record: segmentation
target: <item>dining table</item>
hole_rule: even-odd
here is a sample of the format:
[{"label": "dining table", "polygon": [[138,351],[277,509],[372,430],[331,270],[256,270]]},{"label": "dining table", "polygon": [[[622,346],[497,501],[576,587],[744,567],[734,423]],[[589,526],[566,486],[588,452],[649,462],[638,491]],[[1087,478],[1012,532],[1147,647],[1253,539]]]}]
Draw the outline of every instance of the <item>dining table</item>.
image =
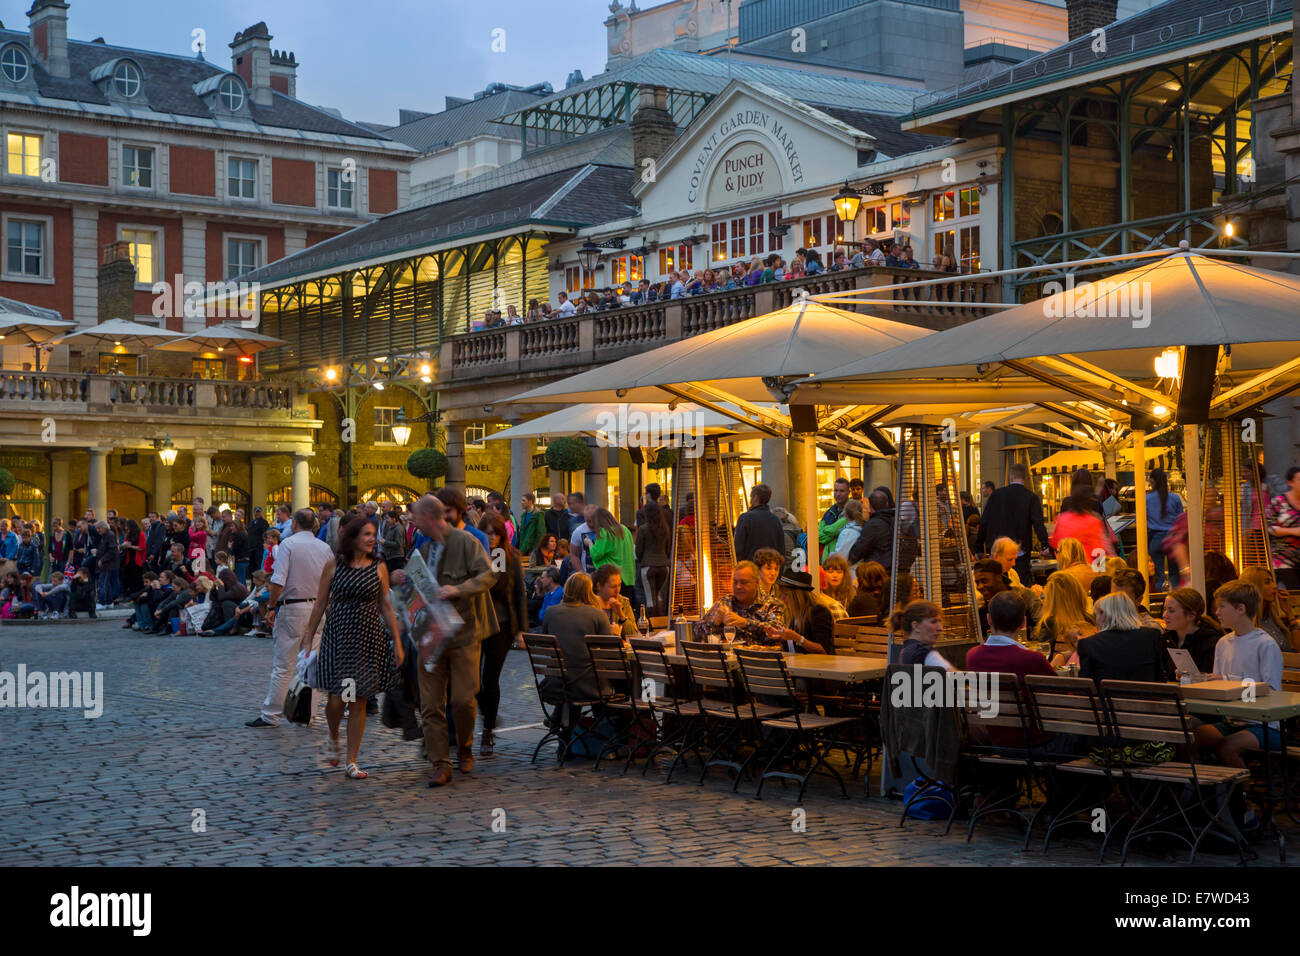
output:
[{"label": "dining table", "polygon": [[[887,662],[885,658],[868,656],[794,653],[782,652],[788,672],[792,677],[852,683],[883,678],[886,672]],[[666,646],[665,655],[671,664],[683,666],[687,663],[685,653],[675,646]],[[769,650],[774,648],[737,645],[746,649]],[[735,658],[733,653],[729,653],[729,658],[734,664]]]}]

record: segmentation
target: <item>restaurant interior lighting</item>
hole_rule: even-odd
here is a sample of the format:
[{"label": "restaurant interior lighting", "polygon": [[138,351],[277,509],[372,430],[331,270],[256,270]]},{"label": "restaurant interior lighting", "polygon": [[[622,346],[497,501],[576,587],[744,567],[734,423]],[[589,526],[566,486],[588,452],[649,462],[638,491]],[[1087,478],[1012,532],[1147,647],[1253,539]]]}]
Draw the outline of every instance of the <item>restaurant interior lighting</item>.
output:
[{"label": "restaurant interior lighting", "polygon": [[382,391],[386,388],[382,381],[375,381],[372,386],[378,391]]},{"label": "restaurant interior lighting", "polygon": [[431,373],[431,366],[427,363],[425,363],[420,366],[420,374],[423,376],[429,376]]},{"label": "restaurant interior lighting", "polygon": [[1178,380],[1180,376],[1180,350],[1171,347],[1163,350],[1154,360],[1154,370],[1160,379]]},{"label": "restaurant interior lighting", "polygon": [[1231,219],[1230,219],[1225,222],[1224,229],[1224,235],[1230,238],[1234,236],[1235,232],[1235,227]]},{"label": "restaurant interior lighting", "polygon": [[406,418],[404,408],[399,408],[394,424],[391,430],[394,442],[399,446],[405,446],[409,440],[412,430]]},{"label": "restaurant interior lighting", "polygon": [[1169,410],[1166,406],[1160,405],[1156,405],[1153,409],[1154,415],[1161,418],[1165,417],[1169,414]]},{"label": "restaurant interior lighting", "polygon": [[324,370],[324,376],[327,382],[335,382],[337,375],[337,371],[331,367]]}]

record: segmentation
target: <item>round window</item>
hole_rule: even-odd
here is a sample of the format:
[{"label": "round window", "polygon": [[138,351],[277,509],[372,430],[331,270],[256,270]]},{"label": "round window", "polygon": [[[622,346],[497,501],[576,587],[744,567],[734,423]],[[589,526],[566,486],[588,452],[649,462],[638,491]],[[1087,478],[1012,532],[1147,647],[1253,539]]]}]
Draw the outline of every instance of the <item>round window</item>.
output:
[{"label": "round window", "polygon": [[141,75],[139,69],[132,62],[122,62],[115,67],[113,80],[116,91],[121,95],[128,98],[136,96],[141,88]]},{"label": "round window", "polygon": [[10,45],[0,55],[0,71],[6,80],[15,83],[19,83],[26,79],[30,71],[30,65],[28,57],[23,49],[15,45]]}]

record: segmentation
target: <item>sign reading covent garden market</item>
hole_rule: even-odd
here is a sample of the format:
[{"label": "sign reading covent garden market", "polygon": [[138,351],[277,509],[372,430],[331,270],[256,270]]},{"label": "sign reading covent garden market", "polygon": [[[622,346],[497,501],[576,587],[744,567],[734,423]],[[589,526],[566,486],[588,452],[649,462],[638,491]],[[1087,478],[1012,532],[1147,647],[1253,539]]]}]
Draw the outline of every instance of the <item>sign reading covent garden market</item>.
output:
[{"label": "sign reading covent garden market", "polygon": [[[716,164],[708,191],[708,205],[714,208],[736,202],[780,195],[783,189],[781,171],[771,150],[760,143],[750,140],[731,147]],[[746,130],[767,132],[783,154],[792,187],[802,185],[804,177],[794,132],[782,116],[773,112],[754,109],[741,109],[723,117],[700,145],[695,156],[687,199],[692,205],[697,201],[703,179],[714,153],[735,134]]]}]

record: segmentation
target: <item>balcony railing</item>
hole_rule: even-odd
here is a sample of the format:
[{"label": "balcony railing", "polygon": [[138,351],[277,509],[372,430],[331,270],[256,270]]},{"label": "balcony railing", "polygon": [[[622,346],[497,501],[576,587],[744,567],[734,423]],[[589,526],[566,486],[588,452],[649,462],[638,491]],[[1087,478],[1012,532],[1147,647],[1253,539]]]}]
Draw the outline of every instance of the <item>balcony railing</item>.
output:
[{"label": "balcony railing", "polygon": [[145,412],[151,415],[184,414],[211,414],[220,415],[247,414],[249,410],[262,410],[287,416],[293,412],[295,393],[292,388],[272,383],[190,379],[146,376],[92,375],[61,372],[0,370],[0,412],[33,407],[66,407],[70,410],[98,411]]},{"label": "balcony railing", "polygon": [[988,314],[978,303],[998,300],[1000,292],[999,280],[978,274],[964,275],[942,285],[918,285],[919,281],[951,276],[926,270],[908,270],[879,267],[830,273],[733,290],[520,325],[465,333],[443,340],[438,382],[445,385],[527,372],[569,374],[585,366],[616,359],[685,338],[709,332],[790,305],[802,290],[811,295],[858,290],[873,299],[891,300],[884,304],[863,305],[843,304],[843,308],[936,329],[944,328]]}]

